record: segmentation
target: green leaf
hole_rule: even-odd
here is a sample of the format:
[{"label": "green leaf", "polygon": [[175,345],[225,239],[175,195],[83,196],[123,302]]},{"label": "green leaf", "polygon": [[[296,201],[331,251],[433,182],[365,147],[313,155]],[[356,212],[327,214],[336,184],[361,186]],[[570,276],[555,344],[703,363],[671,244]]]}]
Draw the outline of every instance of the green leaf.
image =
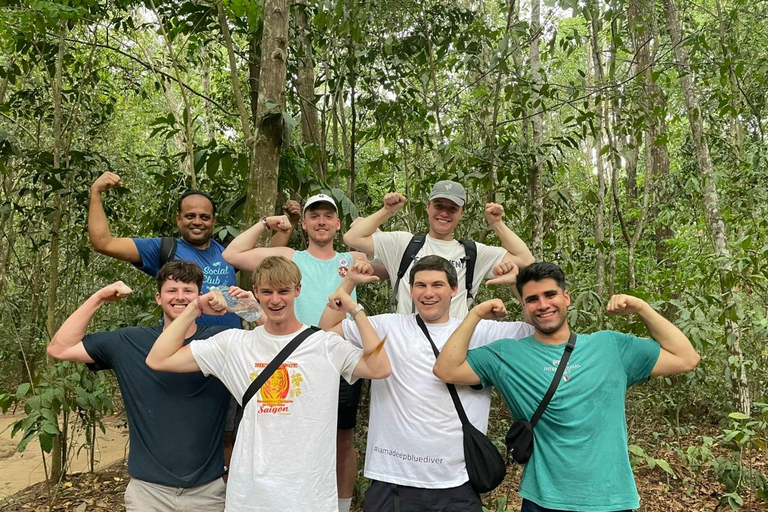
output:
[{"label": "green leaf", "polygon": [[733,412],[728,415],[728,416],[733,419],[740,420],[745,420],[750,418],[751,417],[740,412]]}]

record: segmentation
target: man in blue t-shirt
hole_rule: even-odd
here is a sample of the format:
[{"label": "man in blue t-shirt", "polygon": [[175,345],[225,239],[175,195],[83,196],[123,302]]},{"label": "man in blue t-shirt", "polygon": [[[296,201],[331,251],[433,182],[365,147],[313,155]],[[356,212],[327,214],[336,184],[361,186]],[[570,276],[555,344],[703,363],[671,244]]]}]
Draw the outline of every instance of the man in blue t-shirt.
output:
[{"label": "man in blue t-shirt", "polygon": [[[203,191],[191,190],[184,193],[179,199],[176,221],[181,237],[177,239],[175,253],[169,258],[195,262],[205,273],[201,292],[206,294],[212,286],[228,287],[236,284],[235,268],[222,259],[224,247],[212,238],[215,222],[216,207],[212,198]],[[161,238],[112,237],[102,201],[102,194],[109,189],[122,186],[122,180],[117,174],[107,171],[92,184],[88,221],[89,239],[95,251],[117,259],[132,263],[138,269],[152,276],[156,275],[161,266]],[[204,315],[198,323],[205,325],[222,325],[238,328],[242,325],[236,314],[228,313],[223,316]],[[289,224],[275,232],[271,245],[286,245],[293,227]]]},{"label": "man in blue t-shirt", "polygon": [[[57,359],[85,363],[93,371],[112,369],[115,373],[124,402],[129,425],[130,445],[128,468],[131,479],[125,494],[125,504],[128,512],[140,512],[151,510],[172,512],[186,510],[217,512],[224,510],[225,486],[222,477],[224,473],[223,444],[224,427],[230,394],[220,381],[212,377],[204,377],[202,373],[174,374],[152,370],[144,362],[156,339],[199,295],[203,274],[196,264],[177,260],[165,264],[157,275],[158,290],[156,300],[163,310],[163,324],[153,327],[132,327],[86,335],[87,327],[96,313],[105,302],[116,301],[130,294],[131,290],[120,280],[92,294],[61,326],[48,346],[48,354]],[[227,328],[219,326],[200,326],[194,323],[185,333],[185,343],[214,336]]]},{"label": "man in blue t-shirt", "polygon": [[[287,247],[254,247],[263,234],[269,230],[280,231],[290,220],[285,216],[266,217],[235,238],[224,251],[223,256],[227,262],[243,270],[254,270],[267,256],[283,256],[297,264],[302,274],[301,293],[295,300],[295,316],[304,324],[317,326],[329,296],[336,290],[356,259],[365,259],[365,255],[358,252],[336,252],[334,245],[335,237],[341,226],[336,203],[328,194],[318,194],[309,198],[304,205],[302,227],[307,233],[309,241],[307,250],[300,251]],[[362,380],[350,385],[342,378],[340,382],[340,394],[338,414],[337,449],[337,478],[340,512],[348,512],[354,490],[357,473],[356,451],[354,445],[354,433]],[[298,203],[289,202],[285,209],[298,209]],[[353,290],[351,294],[353,301],[357,298]]]},{"label": "man in blue t-shirt", "polygon": [[[627,511],[640,506],[628,455],[625,410],[626,388],[654,376],[667,376],[690,371],[699,363],[699,356],[685,335],[644,301],[630,295],[613,295],[607,307],[609,313],[627,316],[636,314],[647,327],[653,340],[612,331],[577,335],[576,344],[555,394],[534,429],[534,451],[522,475],[520,494],[524,498],[521,512],[578,511]],[[457,384],[495,386],[500,390],[515,419],[530,419],[550,385],[571,332],[566,318],[570,299],[562,269],[551,263],[537,262],[520,272],[516,284],[527,322],[534,326],[534,335],[517,341],[502,339],[484,347],[466,352],[470,336],[481,319],[499,319],[506,315],[504,304],[498,299],[487,301],[475,307],[445,344],[433,371],[440,379]]]}]

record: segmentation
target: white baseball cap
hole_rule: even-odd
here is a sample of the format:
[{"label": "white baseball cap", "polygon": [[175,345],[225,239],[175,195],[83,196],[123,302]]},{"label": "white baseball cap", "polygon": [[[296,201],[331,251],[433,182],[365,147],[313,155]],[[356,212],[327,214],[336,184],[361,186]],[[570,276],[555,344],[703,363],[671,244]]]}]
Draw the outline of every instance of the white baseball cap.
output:
[{"label": "white baseball cap", "polygon": [[333,199],[328,195],[322,193],[313,196],[308,199],[305,204],[303,208],[303,212],[305,213],[308,207],[314,204],[323,202],[328,203],[338,212],[337,206]]}]

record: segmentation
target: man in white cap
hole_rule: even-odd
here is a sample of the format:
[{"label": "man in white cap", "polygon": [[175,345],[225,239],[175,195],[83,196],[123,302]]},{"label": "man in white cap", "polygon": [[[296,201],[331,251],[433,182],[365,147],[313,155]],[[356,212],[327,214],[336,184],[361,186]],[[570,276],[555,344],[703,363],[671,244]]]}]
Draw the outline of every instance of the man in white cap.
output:
[{"label": "man in white cap", "polygon": [[386,232],[377,231],[381,225],[400,211],[405,204],[406,196],[396,192],[387,193],[383,199],[383,208],[353,225],[344,236],[345,243],[365,253],[368,258],[384,264],[393,283],[393,304],[397,301],[396,313],[411,314],[414,310],[410,296],[409,269],[420,259],[429,255],[437,255],[447,259],[458,271],[458,291],[451,304],[450,317],[463,319],[483,279],[493,278],[493,268],[503,261],[510,261],[522,269],[534,262],[534,258],[527,246],[503,221],[504,209],[500,204],[486,203],[485,215],[488,225],[498,237],[503,247],[494,247],[471,241],[461,241],[454,239],[454,232],[465,210],[466,192],[462,185],[454,181],[444,180],[434,185],[428,198],[427,209],[429,224],[428,235],[416,236],[406,231]]},{"label": "man in white cap", "polygon": [[[365,255],[359,252],[335,252],[334,239],[341,226],[336,203],[328,194],[318,194],[309,198],[304,205],[302,227],[307,233],[309,241],[307,250],[301,251],[286,247],[254,247],[256,243],[267,230],[279,231],[285,229],[289,221],[286,215],[266,217],[235,238],[224,251],[223,256],[228,263],[242,270],[253,271],[267,256],[283,256],[295,262],[301,271],[301,294],[295,299],[295,315],[305,325],[317,325],[330,295],[335,292],[356,259],[365,259]],[[349,511],[357,474],[357,458],[354,446],[354,431],[362,381],[358,381],[351,386],[342,378],[340,383],[337,442],[337,479],[340,512]],[[354,290],[351,297],[356,300]]]}]

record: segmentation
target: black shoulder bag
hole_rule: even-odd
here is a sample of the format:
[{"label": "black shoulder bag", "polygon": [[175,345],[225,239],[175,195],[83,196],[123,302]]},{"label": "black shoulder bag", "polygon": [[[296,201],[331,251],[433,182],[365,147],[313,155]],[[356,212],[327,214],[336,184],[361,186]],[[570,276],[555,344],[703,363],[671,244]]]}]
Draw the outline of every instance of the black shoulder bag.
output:
[{"label": "black shoulder bag", "polygon": [[524,464],[528,462],[532,454],[534,446],[534,440],[533,429],[543,414],[558,386],[576,342],[576,334],[571,331],[568,342],[553,379],[545,395],[530,420],[516,420],[510,427],[505,437],[505,442],[507,449],[507,461],[511,458],[516,462],[520,464]]},{"label": "black shoulder bag", "polygon": [[[462,424],[465,463],[471,486],[478,494],[488,492],[500,485],[506,474],[506,466],[502,456],[487,436],[472,425],[466,414],[454,384],[446,384]],[[430,336],[427,328],[420,316],[416,314],[416,320],[419,326],[431,344],[435,356],[439,357],[439,351]]]},{"label": "black shoulder bag", "polygon": [[318,327],[310,326],[297,335],[282,349],[248,387],[242,399],[242,404],[237,409],[235,420],[234,429],[235,436],[238,432],[239,426],[242,419],[245,408],[249,402],[266,382],[294,350],[307,338],[314,333],[320,330]]}]

